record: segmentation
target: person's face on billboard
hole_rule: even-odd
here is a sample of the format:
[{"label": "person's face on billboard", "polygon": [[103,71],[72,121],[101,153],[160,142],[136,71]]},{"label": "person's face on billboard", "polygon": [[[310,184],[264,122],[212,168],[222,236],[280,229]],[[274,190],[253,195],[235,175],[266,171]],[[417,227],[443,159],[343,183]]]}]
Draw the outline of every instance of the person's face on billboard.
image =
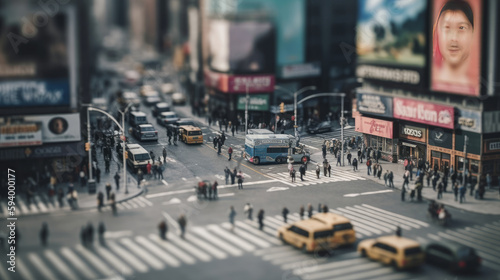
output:
[{"label": "person's face on billboard", "polygon": [[458,68],[465,64],[470,56],[473,39],[473,27],[472,25],[466,16],[462,11],[453,11],[449,10],[444,12],[441,16],[438,25],[439,38],[438,41],[439,48],[442,55],[445,66],[452,68]]}]

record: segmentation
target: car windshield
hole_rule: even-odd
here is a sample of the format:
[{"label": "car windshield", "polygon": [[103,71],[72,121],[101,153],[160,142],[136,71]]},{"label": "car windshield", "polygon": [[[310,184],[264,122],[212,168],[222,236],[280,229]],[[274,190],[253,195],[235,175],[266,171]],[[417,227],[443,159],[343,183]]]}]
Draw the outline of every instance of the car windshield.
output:
[{"label": "car windshield", "polygon": [[421,248],[419,247],[411,247],[413,248],[409,248],[405,249],[405,256],[409,256],[418,254],[422,252]]},{"label": "car windshield", "polygon": [[142,127],[141,130],[144,131],[155,131],[154,127]]},{"label": "car windshield", "polygon": [[187,135],[191,136],[202,135],[202,132],[200,131],[191,131],[187,133],[189,134]]},{"label": "car windshield", "polygon": [[336,231],[349,230],[353,228],[352,224],[348,223],[346,223],[342,224],[334,225],[334,230]]},{"label": "car windshield", "polygon": [[146,153],[144,154],[137,154],[134,156],[136,161],[147,161],[152,159],[150,157],[149,154]]},{"label": "car windshield", "polygon": [[188,122],[179,122],[179,126],[190,125],[194,126],[194,123],[190,121]]},{"label": "car windshield", "polygon": [[331,230],[327,230],[325,231],[319,231],[314,233],[314,239],[317,239],[329,237],[333,235],[333,231]]},{"label": "car windshield", "polygon": [[459,249],[458,248],[457,255],[460,258],[471,256],[473,256],[475,255],[475,251],[471,248],[463,247]]}]

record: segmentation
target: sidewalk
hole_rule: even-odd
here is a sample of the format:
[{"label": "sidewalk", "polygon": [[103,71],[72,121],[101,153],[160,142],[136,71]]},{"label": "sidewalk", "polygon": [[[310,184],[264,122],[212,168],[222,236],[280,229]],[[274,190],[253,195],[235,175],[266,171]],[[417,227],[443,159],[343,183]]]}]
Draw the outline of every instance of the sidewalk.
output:
[{"label": "sidewalk", "polygon": [[[466,197],[466,201],[462,203],[455,201],[453,192],[451,190],[451,180],[448,186],[447,191],[440,200],[437,200],[437,192],[432,189],[432,186],[427,186],[426,180],[424,180],[424,187],[422,191],[422,195],[425,199],[437,201],[439,203],[456,208],[478,213],[496,215],[500,215],[500,197],[498,187],[495,187],[490,190],[487,189],[482,200],[473,198],[475,197],[469,195],[469,190],[467,190]],[[383,168],[383,172],[380,180],[372,175],[367,175],[366,159],[362,163],[358,163],[358,171],[353,171],[352,165],[348,165],[347,159],[345,159],[345,166],[341,167],[335,167],[336,160],[333,155],[327,154],[327,159],[332,165],[333,170],[337,169],[354,172],[363,177],[383,185],[385,183],[383,179],[383,174],[388,170],[394,173],[394,180],[395,189],[401,190],[403,183],[404,166],[401,164],[387,162],[382,160],[379,162]],[[322,153],[319,152],[311,155],[311,160],[316,163],[323,163]],[[416,169],[414,172],[413,181],[410,181],[410,185],[414,184],[416,176]],[[357,155],[357,151],[351,150],[352,155]],[[409,204],[409,195],[407,192],[406,200]]]}]

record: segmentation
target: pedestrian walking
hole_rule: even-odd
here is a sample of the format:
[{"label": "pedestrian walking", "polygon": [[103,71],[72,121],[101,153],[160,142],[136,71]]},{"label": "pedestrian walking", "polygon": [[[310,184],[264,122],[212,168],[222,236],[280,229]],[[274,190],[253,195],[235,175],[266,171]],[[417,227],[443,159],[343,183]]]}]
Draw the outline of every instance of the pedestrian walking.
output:
[{"label": "pedestrian walking", "polygon": [[250,220],[253,220],[252,215],[253,211],[253,207],[250,203],[246,203],[245,207],[244,208],[244,213],[248,216],[246,217]]},{"label": "pedestrian walking", "polygon": [[290,175],[293,183],[294,181],[295,183],[296,176],[296,172],[294,168],[293,169],[293,165],[290,171]]},{"label": "pedestrian walking", "polygon": [[389,170],[385,170],[387,171],[385,172],[383,177],[384,179],[384,184],[386,188],[388,185]]},{"label": "pedestrian walking", "polygon": [[357,171],[358,167],[358,161],[355,157],[352,162],[353,170],[353,171]]},{"label": "pedestrian walking", "polygon": [[230,161],[232,156],[233,151],[232,147],[229,147],[228,150],[228,154],[229,156],[228,161]]},{"label": "pedestrian walking", "polygon": [[158,168],[157,164],[153,163],[152,166],[152,170],[153,178],[156,179],[158,175]]},{"label": "pedestrian walking", "polygon": [[352,155],[350,151],[348,151],[347,156],[348,164],[351,165],[351,163]]},{"label": "pedestrian walking", "polygon": [[360,162],[361,160],[361,155],[362,153],[360,148],[358,148],[357,153],[357,158]]},{"label": "pedestrian walking", "polygon": [[222,141],[219,137],[219,140],[217,144],[217,154],[219,155],[221,154],[222,142]]},{"label": "pedestrian walking", "polygon": [[63,197],[64,199],[64,193],[62,189],[62,188],[59,187],[57,190],[57,197],[60,209],[61,208],[64,206],[64,202]]},{"label": "pedestrian walking", "polygon": [[160,238],[163,240],[167,240],[167,232],[168,228],[167,224],[165,220],[163,220],[158,224],[159,234]]},{"label": "pedestrian walking", "polygon": [[287,216],[289,212],[289,211],[285,206],[282,210],[282,214],[284,221],[284,223],[287,223]]},{"label": "pedestrian walking", "polygon": [[241,170],[240,170],[237,176],[238,180],[238,189],[243,189],[243,174]]},{"label": "pedestrian walking", "polygon": [[212,185],[213,200],[214,199],[218,199],[218,183],[219,182],[215,181],[214,182]]},{"label": "pedestrian walking", "polygon": [[217,147],[217,145],[219,141],[218,136],[215,136],[213,139],[213,144],[215,150]]},{"label": "pedestrian walking", "polygon": [[316,164],[316,171],[317,179],[321,178],[320,177],[320,168],[319,164]]},{"label": "pedestrian walking", "polygon": [[99,183],[100,183],[101,173],[101,172],[100,168],[97,167],[95,171],[96,171],[96,182]]},{"label": "pedestrian walking", "polygon": [[110,196],[111,190],[112,188],[110,183],[107,183],[105,187],[106,195],[106,199],[109,200],[110,200]]},{"label": "pedestrian walking", "polygon": [[308,218],[311,218],[313,213],[313,208],[311,204],[309,202],[308,207]]},{"label": "pedestrian walking", "polygon": [[338,165],[342,166],[341,161],[341,154],[339,153],[337,157],[337,161],[336,166],[340,166]]},{"label": "pedestrian walking", "polygon": [[466,192],[467,188],[466,190],[466,185],[464,184],[459,188],[460,198],[459,203],[465,202],[465,196]]},{"label": "pedestrian walking", "polygon": [[101,221],[99,224],[98,228],[99,242],[102,245],[100,246],[105,246],[105,239],[104,237],[106,229],[104,223]]},{"label": "pedestrian walking", "polygon": [[394,175],[393,171],[390,171],[388,175],[389,187],[391,188],[395,188],[393,180],[394,179]]},{"label": "pedestrian walking", "polygon": [[301,205],[299,211],[299,215],[301,220],[303,220],[305,210],[303,205]]},{"label": "pedestrian walking", "polygon": [[305,167],[303,163],[299,168],[300,177],[301,181],[304,181],[303,176],[305,176]]},{"label": "pedestrian walking", "polygon": [[377,176],[378,179],[381,179],[381,177],[383,170],[382,166],[379,164],[377,164],[378,169]]},{"label": "pedestrian walking", "polygon": [[146,167],[147,175],[150,176],[151,174],[152,165],[151,165],[150,161],[148,161]]},{"label": "pedestrian walking", "polygon": [[88,224],[86,228],[87,245],[92,246],[93,244],[94,234],[94,230],[93,226],[91,222],[88,222]]},{"label": "pedestrian walking", "polygon": [[367,175],[370,175],[371,171],[371,164],[372,166],[371,160],[369,157],[366,162],[367,168]]},{"label": "pedestrian walking", "polygon": [[234,172],[230,172],[231,180],[231,184],[232,186],[235,182],[235,180],[237,173],[236,168],[232,171]]},{"label": "pedestrian walking", "polygon": [[325,204],[323,205],[322,206],[322,213],[327,213],[328,211],[329,210],[327,205]]},{"label": "pedestrian walking", "polygon": [[158,178],[159,180],[161,176],[162,181],[164,178],[163,173],[165,169],[165,165],[160,162],[162,161],[159,161],[158,172]]},{"label": "pedestrian walking", "polygon": [[84,170],[80,171],[79,175],[80,179],[80,187],[84,187],[86,184],[85,172],[83,171]]},{"label": "pedestrian walking", "polygon": [[181,230],[181,235],[180,235],[184,240],[185,230],[185,229],[187,222],[185,217],[182,213],[178,219],[178,223]]},{"label": "pedestrian walking", "polygon": [[169,143],[169,145],[173,144],[171,143],[172,135],[172,129],[169,127],[167,127],[168,145]]},{"label": "pedestrian walking", "polygon": [[225,178],[225,184],[228,185],[228,180],[231,172],[227,166],[226,167],[224,170]]},{"label": "pedestrian walking", "polygon": [[139,169],[137,172],[137,185],[138,183],[137,187],[140,188],[141,182],[143,179],[143,173],[142,169]]},{"label": "pedestrian walking", "polygon": [[410,171],[406,170],[403,176],[404,181],[403,184],[403,188],[406,184],[406,186],[409,185],[409,172]]},{"label": "pedestrian walking", "polygon": [[229,221],[230,225],[231,223],[231,231],[234,231],[234,219],[237,213],[235,212],[237,211],[235,211],[233,206],[230,206],[229,213],[228,212]]},{"label": "pedestrian walking", "polygon": [[235,131],[235,127],[234,123],[231,127],[232,136],[234,137]]},{"label": "pedestrian walking", "polygon": [[331,164],[327,163],[328,165],[327,169],[328,173],[328,176],[331,177],[331,167],[332,169]]},{"label": "pedestrian walking", "polygon": [[97,196],[97,201],[98,211],[101,212],[101,208],[102,208],[104,204],[103,199],[104,201],[104,195],[100,190]]},{"label": "pedestrian walking", "polygon": [[437,198],[438,200],[442,198],[443,188],[444,188],[443,185],[443,181],[442,181],[438,184],[437,189]]},{"label": "pedestrian walking", "polygon": [[115,215],[117,214],[116,201],[115,193],[113,191],[110,195],[110,205],[112,209],[113,214]]},{"label": "pedestrian walking", "polygon": [[458,198],[459,186],[458,182],[456,182],[452,185],[452,189],[454,194],[455,201],[458,201]]},{"label": "pedestrian walking", "polygon": [[155,162],[155,156],[153,151],[151,149],[150,154],[150,156],[152,160],[152,163],[154,166]]},{"label": "pedestrian walking", "polygon": [[401,201],[405,201],[405,195],[407,191],[406,185],[407,184],[403,183],[401,191]]},{"label": "pedestrian walking", "polygon": [[402,235],[402,230],[400,226],[397,226],[396,231],[397,232],[395,232],[397,237],[401,237]]},{"label": "pedestrian walking", "polygon": [[118,193],[120,186],[119,187],[120,179],[121,178],[118,172],[119,171],[117,171],[114,176],[114,178],[116,186],[116,190]]},{"label": "pedestrian walking", "polygon": [[165,147],[164,146],[162,152],[163,158],[163,162],[166,163],[167,153],[167,151]]},{"label": "pedestrian walking", "polygon": [[259,229],[262,230],[263,230],[264,224],[263,222],[264,218],[264,210],[262,209],[260,209],[258,213],[258,217]]},{"label": "pedestrian walking", "polygon": [[47,244],[49,233],[48,224],[45,222],[43,222],[42,227],[40,231],[40,238],[42,246],[45,247]]},{"label": "pedestrian walking", "polygon": [[378,169],[378,164],[376,161],[373,165],[372,169],[373,171],[373,176],[376,177],[377,177]]},{"label": "pedestrian walking", "polygon": [[329,163],[328,162],[326,158],[325,158],[323,162],[323,169],[324,173],[323,171],[325,177],[326,177]]},{"label": "pedestrian walking", "polygon": [[322,209],[322,204],[320,203],[319,202],[318,206],[317,210],[318,208],[317,212],[320,213],[321,213]]}]

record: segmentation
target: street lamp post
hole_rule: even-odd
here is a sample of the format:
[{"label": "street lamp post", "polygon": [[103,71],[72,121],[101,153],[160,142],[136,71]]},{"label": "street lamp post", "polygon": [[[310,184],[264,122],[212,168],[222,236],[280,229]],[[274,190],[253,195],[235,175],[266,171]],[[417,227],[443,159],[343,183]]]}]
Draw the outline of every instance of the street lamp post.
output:
[{"label": "street lamp post", "polygon": [[[316,86],[307,86],[300,89],[295,92],[293,92],[294,100],[294,129],[295,137],[298,137],[297,114],[297,96],[304,92],[308,90],[316,90]],[[281,90],[285,91],[289,93],[292,93],[292,91],[291,91],[286,88],[279,86],[275,86],[275,89]]]},{"label": "street lamp post", "polygon": [[345,162],[344,161],[344,96],[346,95],[341,95],[341,141],[342,145],[341,150],[342,166],[344,166]]},{"label": "street lamp post", "polygon": [[129,103],[123,112],[119,110],[122,116],[122,123],[123,131],[122,135],[123,139],[123,147],[122,151],[123,165],[123,176],[124,180],[125,194],[128,194],[128,188],[126,172],[126,159],[125,155],[126,151],[125,144],[126,146],[125,127],[125,115],[133,104],[134,103]]},{"label": "street lamp post", "polygon": [[91,137],[91,130],[89,113],[90,107],[88,107],[87,110],[87,133],[88,135],[87,140],[89,144],[89,152],[88,150],[89,156],[89,161],[88,165],[89,171],[89,181],[93,180],[92,167],[92,155],[91,150],[92,152]]},{"label": "street lamp post", "polygon": [[462,185],[465,185],[466,180],[466,176],[467,158],[467,144],[468,138],[466,134],[464,137],[464,157],[463,168]]}]

